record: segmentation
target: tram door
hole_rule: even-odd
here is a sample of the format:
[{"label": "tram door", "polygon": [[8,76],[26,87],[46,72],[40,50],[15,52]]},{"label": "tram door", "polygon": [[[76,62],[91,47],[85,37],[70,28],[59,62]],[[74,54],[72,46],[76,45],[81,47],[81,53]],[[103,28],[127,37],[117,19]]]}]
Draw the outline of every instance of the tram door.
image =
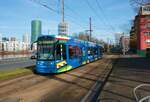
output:
[{"label": "tram door", "polygon": [[98,53],[97,51],[98,55],[98,58],[102,56],[102,52],[101,47],[98,47],[97,49]]},{"label": "tram door", "polygon": [[55,59],[58,60],[66,60],[66,45],[62,44],[57,44],[55,48]]},{"label": "tram door", "polygon": [[80,66],[81,64],[81,55],[82,57],[81,52],[79,46],[68,45],[70,46],[68,46],[68,50],[69,60],[68,61],[70,65],[74,67],[74,68]]},{"label": "tram door", "polygon": [[85,46],[83,47],[82,48],[82,59],[81,57],[82,61],[82,62],[86,62],[87,58],[87,57],[86,53],[87,55],[86,51],[87,53],[86,48]]}]

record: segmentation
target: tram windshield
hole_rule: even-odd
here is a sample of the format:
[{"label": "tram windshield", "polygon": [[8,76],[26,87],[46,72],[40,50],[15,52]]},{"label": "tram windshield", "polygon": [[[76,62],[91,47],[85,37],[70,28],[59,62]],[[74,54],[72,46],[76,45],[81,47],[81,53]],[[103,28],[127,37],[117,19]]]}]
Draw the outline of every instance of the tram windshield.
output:
[{"label": "tram windshield", "polygon": [[42,38],[38,40],[38,47],[37,45],[38,51],[38,60],[54,60],[54,40],[51,39],[47,39],[43,38],[42,40]]}]

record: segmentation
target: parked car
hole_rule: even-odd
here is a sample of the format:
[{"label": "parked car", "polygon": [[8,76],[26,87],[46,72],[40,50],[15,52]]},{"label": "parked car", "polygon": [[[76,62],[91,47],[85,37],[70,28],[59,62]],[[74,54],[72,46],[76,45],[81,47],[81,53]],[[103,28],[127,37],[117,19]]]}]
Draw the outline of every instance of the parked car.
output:
[{"label": "parked car", "polygon": [[36,59],[37,57],[37,52],[34,52],[32,53],[30,58],[32,59]]}]

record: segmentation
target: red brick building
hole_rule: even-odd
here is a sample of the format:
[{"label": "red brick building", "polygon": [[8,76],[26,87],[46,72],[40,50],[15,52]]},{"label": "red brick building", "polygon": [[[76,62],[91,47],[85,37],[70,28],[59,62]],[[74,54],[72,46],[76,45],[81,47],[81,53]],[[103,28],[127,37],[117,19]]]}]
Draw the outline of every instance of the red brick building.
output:
[{"label": "red brick building", "polygon": [[[150,4],[146,4],[140,8],[139,14],[135,17],[134,24],[131,30],[130,34],[131,42],[130,40],[131,45],[135,45],[134,46],[130,46],[132,50],[133,47],[137,48],[136,49],[138,54],[145,56],[146,52],[147,49],[150,48]],[[137,43],[135,44],[132,43]]]},{"label": "red brick building", "polygon": [[137,28],[138,26],[137,38],[138,44],[137,49],[141,50],[145,50],[146,48],[150,48],[150,16],[144,15],[140,15],[137,17],[138,21],[138,25]]}]

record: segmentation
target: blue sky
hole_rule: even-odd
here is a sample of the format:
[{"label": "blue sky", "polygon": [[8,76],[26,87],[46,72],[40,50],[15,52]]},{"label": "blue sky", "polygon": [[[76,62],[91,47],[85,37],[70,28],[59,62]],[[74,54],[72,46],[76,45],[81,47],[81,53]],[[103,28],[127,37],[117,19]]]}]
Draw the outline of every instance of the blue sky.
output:
[{"label": "blue sky", "polygon": [[[98,0],[102,8],[103,12],[99,9],[96,0],[65,0],[65,4],[66,6],[65,11],[66,15],[70,15],[65,17],[66,22],[70,23],[69,24],[69,34],[76,33],[84,31],[88,29],[88,18],[92,16],[93,32],[93,36],[102,39],[106,40],[107,38],[112,39],[114,39],[114,34],[117,32],[121,32],[125,29],[130,27],[129,24],[130,20],[134,17],[135,14],[129,3],[129,0]],[[35,3],[30,0],[2,0],[0,3],[0,32],[2,35],[7,37],[14,36],[21,40],[22,39],[22,35],[25,33],[31,34],[31,20],[37,19],[42,21],[42,33],[46,35],[49,29],[51,34],[57,34],[57,26],[60,21],[61,17],[61,16],[56,13],[53,12],[46,8],[42,7],[42,6]],[[60,6],[58,2],[60,0],[38,0],[36,1],[40,1],[57,10],[61,7],[58,6]],[[88,7],[87,1],[88,1],[94,10],[94,13],[89,6]],[[111,27],[106,25],[112,25],[115,30],[111,30]]]}]

